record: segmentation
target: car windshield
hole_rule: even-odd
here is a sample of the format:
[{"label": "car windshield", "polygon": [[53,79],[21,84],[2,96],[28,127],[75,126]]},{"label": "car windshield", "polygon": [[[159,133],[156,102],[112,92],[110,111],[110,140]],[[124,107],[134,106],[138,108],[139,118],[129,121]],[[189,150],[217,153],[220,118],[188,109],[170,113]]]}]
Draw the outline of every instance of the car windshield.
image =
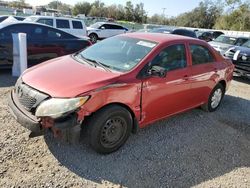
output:
[{"label": "car windshield", "polygon": [[249,40],[243,44],[241,45],[244,47],[250,48],[250,40]]},{"label": "car windshield", "polygon": [[112,37],[99,42],[92,46],[86,49],[77,55],[77,57],[87,61],[96,62],[112,70],[122,72],[126,72],[130,70],[138,64],[156,45],[157,43],[150,41],[133,38],[122,36],[115,36],[117,37]]},{"label": "car windshield", "polygon": [[34,17],[31,16],[26,18],[25,17],[24,21],[33,22],[38,18]]},{"label": "car windshield", "polygon": [[103,24],[101,23],[96,23],[89,26],[89,27],[97,29]]},{"label": "car windshield", "polygon": [[224,36],[220,36],[218,37],[213,41],[227,44],[234,45],[237,39],[234,37]]}]

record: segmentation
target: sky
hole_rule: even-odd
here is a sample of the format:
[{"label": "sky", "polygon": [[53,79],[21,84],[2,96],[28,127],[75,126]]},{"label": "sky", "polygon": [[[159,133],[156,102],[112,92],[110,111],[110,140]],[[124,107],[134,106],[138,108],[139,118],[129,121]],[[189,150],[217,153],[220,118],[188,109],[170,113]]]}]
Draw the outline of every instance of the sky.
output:
[{"label": "sky", "polygon": [[[171,16],[176,16],[182,13],[189,11],[198,6],[198,5],[201,0],[151,0],[131,0],[131,1],[134,5],[141,2],[144,3],[144,7],[149,16],[151,16],[156,13],[161,14],[163,13],[163,8],[165,8],[165,15],[170,17]],[[34,0],[27,0],[24,2],[31,4],[32,6],[43,5],[47,4],[53,0],[43,0],[39,2],[40,1]],[[121,4],[125,6],[127,0],[100,0],[103,2],[107,5],[116,4]],[[60,0],[61,2],[73,5],[78,2],[80,2],[80,0]],[[91,3],[95,1],[94,0],[83,0]]]}]

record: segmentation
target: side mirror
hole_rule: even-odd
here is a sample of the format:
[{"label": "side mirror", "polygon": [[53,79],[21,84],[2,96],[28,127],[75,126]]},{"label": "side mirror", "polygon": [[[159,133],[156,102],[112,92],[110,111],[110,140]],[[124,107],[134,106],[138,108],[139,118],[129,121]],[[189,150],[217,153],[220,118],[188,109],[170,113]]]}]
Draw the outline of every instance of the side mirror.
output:
[{"label": "side mirror", "polygon": [[160,66],[155,65],[151,67],[148,71],[148,75],[152,76],[156,76],[162,78],[166,77],[166,72],[165,68],[164,68]]},{"label": "side mirror", "polygon": [[100,28],[103,30],[106,28],[103,26]]}]

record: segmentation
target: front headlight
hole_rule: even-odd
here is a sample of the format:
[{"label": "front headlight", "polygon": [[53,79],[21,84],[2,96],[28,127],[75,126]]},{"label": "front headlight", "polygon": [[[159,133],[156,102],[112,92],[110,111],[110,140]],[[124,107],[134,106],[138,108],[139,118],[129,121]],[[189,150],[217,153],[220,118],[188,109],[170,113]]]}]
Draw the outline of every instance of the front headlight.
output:
[{"label": "front headlight", "polygon": [[75,110],[84,104],[89,98],[89,96],[84,96],[86,97],[70,98],[71,99],[53,98],[48,100],[41,103],[38,107],[35,114],[38,117],[48,117],[57,118],[67,113],[71,112]]}]

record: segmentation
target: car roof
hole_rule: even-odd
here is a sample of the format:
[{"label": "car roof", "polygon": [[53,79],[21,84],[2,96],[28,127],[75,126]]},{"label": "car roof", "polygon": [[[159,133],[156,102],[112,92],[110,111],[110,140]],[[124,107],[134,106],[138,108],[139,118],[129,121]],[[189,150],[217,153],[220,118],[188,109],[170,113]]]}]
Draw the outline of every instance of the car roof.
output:
[{"label": "car roof", "polygon": [[62,19],[73,20],[80,21],[84,21],[82,19],[74,18],[63,17],[51,16],[47,16],[35,15],[33,16],[33,15],[26,18],[32,17],[35,18],[49,18]]},{"label": "car roof", "polygon": [[29,22],[21,21],[18,21],[14,22],[2,22],[0,25],[0,29],[1,29],[8,26],[13,25],[24,24],[39,25],[52,28],[55,29],[52,27],[47,25],[34,22]]},{"label": "car roof", "polygon": [[119,24],[118,23],[110,22],[97,22],[95,23],[102,24],[109,24],[114,25],[123,26]]},{"label": "car roof", "polygon": [[174,41],[178,40],[187,41],[196,41],[204,43],[207,43],[198,39],[184,36],[172,34],[154,33],[147,33],[133,32],[135,33],[130,33],[122,34],[122,36],[127,36],[133,38],[141,39],[143,40],[147,40],[158,43],[162,43]]}]

